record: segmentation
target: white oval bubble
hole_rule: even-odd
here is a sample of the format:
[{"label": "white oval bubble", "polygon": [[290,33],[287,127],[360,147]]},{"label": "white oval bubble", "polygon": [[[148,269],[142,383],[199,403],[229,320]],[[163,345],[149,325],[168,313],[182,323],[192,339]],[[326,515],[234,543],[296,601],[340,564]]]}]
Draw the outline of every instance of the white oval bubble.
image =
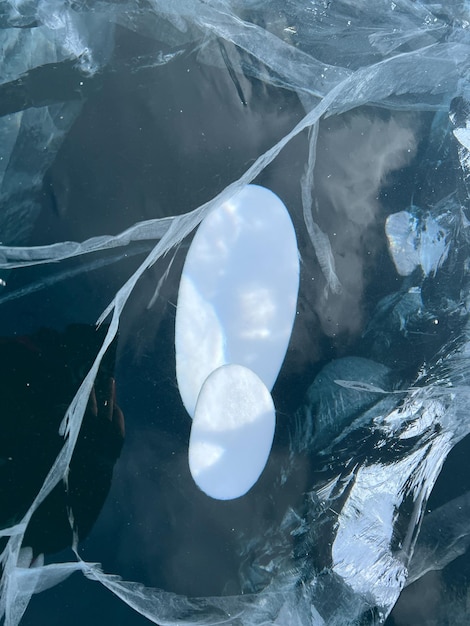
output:
[{"label": "white oval bubble", "polygon": [[295,233],[289,213],[280,199],[268,189],[254,185],[248,185],[238,194],[212,211],[201,224],[188,251],[179,289],[175,329],[176,371],[180,394],[188,413],[193,416],[198,395],[202,384],[215,369],[226,363],[236,363],[248,367],[260,377],[268,389],[272,389],[285,357],[294,321],[299,283],[299,263]]},{"label": "white oval bubble", "polygon": [[242,496],[256,483],[265,466],[271,449],[275,427],[275,411],[270,392],[258,376],[248,368],[234,363],[220,367],[210,374],[203,385],[198,398],[191,431],[188,454],[190,471],[196,483],[201,490],[213,498],[225,500]]}]

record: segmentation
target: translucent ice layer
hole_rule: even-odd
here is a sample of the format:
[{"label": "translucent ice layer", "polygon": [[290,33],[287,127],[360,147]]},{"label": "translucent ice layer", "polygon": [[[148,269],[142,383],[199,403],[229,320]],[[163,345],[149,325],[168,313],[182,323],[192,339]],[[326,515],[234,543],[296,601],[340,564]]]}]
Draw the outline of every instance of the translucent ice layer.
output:
[{"label": "translucent ice layer", "polygon": [[[75,570],[103,586],[141,618],[157,624],[336,625],[384,623],[407,581],[444,566],[467,548],[463,492],[425,516],[427,502],[448,454],[469,435],[469,224],[470,160],[468,147],[470,46],[467,3],[400,0],[371,2],[221,1],[76,2],[45,0],[35,3],[7,1],[0,8],[3,47],[0,108],[1,297],[1,335],[28,334],[45,306],[43,324],[67,324],[75,315],[109,323],[101,348],[65,412],[60,431],[64,445],[24,515],[0,531],[2,568],[0,613],[7,626],[35,617],[34,595],[57,585]],[[275,191],[287,206],[296,231],[301,266],[297,314],[286,357],[272,393],[278,412],[278,430],[263,474],[251,492],[234,501],[206,505],[178,462],[190,439],[183,427],[175,377],[172,326],[182,257],[198,224],[216,207],[229,202],[254,181]],[[117,465],[116,489],[126,495],[104,515],[91,554],[79,552],[75,535],[73,560],[26,567],[23,539],[36,510],[59,483],[65,482],[100,363],[119,331],[123,344],[117,364],[128,407],[138,404],[127,443],[132,458]],[[153,555],[170,523],[176,525],[159,584],[148,582],[163,552]],[[128,503],[135,506],[130,523],[124,522],[111,549],[102,538]],[[187,557],[184,542],[189,535],[199,544],[200,561]],[[229,552],[230,575],[210,574]],[[434,529],[445,519],[445,546],[436,540]],[[189,593],[191,580],[207,584],[202,593]],[[133,571],[149,552],[149,571]],[[142,439],[151,448],[148,460],[136,446]],[[147,366],[136,373],[136,353]],[[139,414],[148,420],[139,432]],[[106,135],[108,117],[116,122]],[[76,291],[76,276],[86,281]]]}]

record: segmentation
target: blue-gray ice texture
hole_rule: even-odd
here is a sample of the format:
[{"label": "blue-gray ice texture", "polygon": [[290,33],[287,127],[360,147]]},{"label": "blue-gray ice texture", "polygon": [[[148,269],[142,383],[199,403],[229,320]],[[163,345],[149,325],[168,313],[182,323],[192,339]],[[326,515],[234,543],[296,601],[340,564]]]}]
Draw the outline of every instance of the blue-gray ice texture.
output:
[{"label": "blue-gray ice texture", "polygon": [[[0,87],[28,84],[24,99],[2,111],[0,177],[0,267],[5,279],[11,269],[33,264],[55,263],[114,247],[118,256],[138,241],[150,244],[148,257],[116,293],[99,320],[109,321],[108,337],[61,423],[65,444],[23,521],[14,527],[0,530],[9,540],[3,554],[0,613],[7,626],[18,625],[32,595],[57,584],[76,569],[106,588],[153,623],[164,625],[347,625],[369,614],[371,623],[382,623],[406,584],[464,552],[468,542],[468,516],[453,513],[468,509],[468,496],[450,504],[444,538],[436,539],[440,510],[423,521],[426,502],[449,450],[470,432],[468,372],[470,353],[467,319],[469,296],[468,270],[470,149],[467,104],[470,93],[469,2],[452,0],[441,3],[409,0],[343,1],[173,0],[122,1],[6,0],[0,6],[2,49]],[[344,271],[335,243],[316,218],[312,189],[319,184],[340,216],[346,204],[320,175],[322,164],[315,162],[322,120],[368,104],[392,112],[407,121],[400,129],[379,120],[371,135],[381,168],[366,183],[370,196],[348,195],[347,216],[359,231],[374,222],[374,199],[386,174],[405,165],[416,148],[414,123],[422,112],[434,112],[435,153],[422,156],[432,169],[453,150],[458,156],[458,181],[448,193],[423,207],[412,204],[389,215],[385,228],[390,254],[397,271],[397,289],[382,299],[364,335],[368,353],[330,363],[315,378],[292,426],[289,459],[279,467],[278,484],[282,486],[296,466],[312,454],[324,459],[324,470],[306,492],[301,510],[288,510],[282,522],[239,549],[247,556],[241,577],[244,595],[190,599],[104,573],[98,564],[81,561],[25,568],[18,559],[24,529],[36,508],[66,474],[99,362],[118,330],[121,311],[146,270],[189,235],[211,209],[255,179],[299,133],[309,130],[309,152],[299,184],[305,228],[324,283],[318,316],[328,334],[330,319],[349,307],[346,295],[354,278]],[[196,208],[189,201],[184,215],[138,223],[119,234],[28,248],[28,238],[38,212],[35,196],[93,81],[112,64],[115,29],[126,29],[163,43],[160,55],[129,61],[148,66],[169,65],[182,54],[194,53],[202,65],[228,68],[234,77],[246,75],[297,95],[305,110],[305,117],[212,200]],[[394,369],[394,344],[405,349],[412,333],[456,319],[463,331],[404,383]],[[36,78],[64,69],[76,73],[76,89],[72,95],[65,84],[45,102],[32,86]],[[423,294],[423,285],[439,279],[446,267],[455,270],[452,288],[447,289],[445,275],[440,287]],[[319,543],[324,554],[313,556]]]}]

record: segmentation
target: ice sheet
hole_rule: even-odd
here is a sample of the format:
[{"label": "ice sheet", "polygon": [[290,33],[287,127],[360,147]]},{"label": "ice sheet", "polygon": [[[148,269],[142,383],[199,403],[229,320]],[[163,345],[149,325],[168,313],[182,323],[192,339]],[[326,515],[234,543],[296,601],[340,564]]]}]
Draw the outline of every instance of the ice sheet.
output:
[{"label": "ice sheet", "polygon": [[[470,431],[467,412],[469,363],[468,310],[468,186],[469,168],[466,109],[470,52],[465,3],[367,2],[211,2],[145,2],[40,2],[35,6],[11,1],[1,6],[2,42],[13,54],[4,56],[1,80],[16,94],[13,109],[0,119],[2,142],[0,166],[2,211],[0,260],[3,272],[36,264],[63,263],[73,258],[132,245],[136,241],[155,242],[153,249],[118,290],[98,321],[110,321],[105,341],[61,424],[65,444],[21,524],[0,532],[10,538],[3,552],[0,612],[7,626],[18,626],[33,594],[57,584],[75,569],[102,585],[154,624],[322,624],[383,623],[406,582],[409,568],[414,579],[429,569],[427,557],[410,564],[426,503],[448,451]],[[145,272],[190,235],[207,213],[267,171],[280,152],[310,130],[302,177],[295,181],[301,200],[297,227],[309,243],[300,249],[305,271],[300,315],[313,308],[326,337],[363,335],[351,360],[343,360],[312,373],[312,387],[287,427],[290,449],[275,471],[273,494],[282,494],[293,485],[300,466],[311,470],[298,508],[287,508],[280,524],[273,520],[254,538],[239,537],[239,554],[243,555],[242,595],[192,599],[104,573],[98,565],[81,561],[25,569],[17,564],[24,530],[41,501],[66,475],[100,360],[118,332],[121,314]],[[240,105],[247,107],[254,78],[266,89],[291,91],[303,104],[306,114],[280,140],[258,150],[256,159],[209,200],[195,208],[191,196],[179,216],[166,206],[163,217],[136,223],[116,235],[113,227],[83,241],[64,241],[29,247],[27,243],[38,213],[37,193],[87,94],[77,84],[76,101],[52,92],[18,107],[18,91],[36,67],[69,71],[73,61],[84,82],[114,66],[113,45],[116,27],[160,42],[161,56],[139,58],[141,64],[171,68],[181,49],[196,54],[202,67],[227,71]],[[405,207],[379,196],[396,171],[408,167],[426,131],[434,152],[418,152],[422,161]],[[421,238],[410,261],[408,244],[401,241],[404,228],[392,229],[392,239],[404,245],[390,260],[370,243],[377,230],[385,245],[385,217],[406,214],[405,232],[421,223]],[[397,270],[363,327],[367,274],[393,261]],[[343,184],[328,185],[329,176],[325,145],[330,147]],[[379,107],[369,125],[367,108],[344,119],[336,115],[371,105]],[[303,339],[313,341],[310,350],[320,350],[312,324]],[[337,139],[353,136],[358,146],[343,150]],[[439,239],[430,232],[436,223],[445,231]],[[430,130],[427,114],[443,121]],[[348,388],[334,380],[356,382]],[[132,55],[124,61],[139,64]],[[340,422],[332,421],[339,408]],[[374,385],[387,393],[374,393]]]},{"label": "ice sheet", "polygon": [[[108,61],[111,52],[114,26],[106,14],[97,13],[93,15],[76,13],[66,2],[41,2],[35,7],[30,3],[4,2],[0,10],[2,57],[0,64],[0,82],[1,104],[0,134],[2,146],[0,165],[0,226],[2,243],[19,245],[28,239],[40,210],[40,194],[44,176],[81,109],[83,85]],[[47,82],[51,86],[46,89],[42,88]],[[72,68],[72,76],[67,76]]]}]

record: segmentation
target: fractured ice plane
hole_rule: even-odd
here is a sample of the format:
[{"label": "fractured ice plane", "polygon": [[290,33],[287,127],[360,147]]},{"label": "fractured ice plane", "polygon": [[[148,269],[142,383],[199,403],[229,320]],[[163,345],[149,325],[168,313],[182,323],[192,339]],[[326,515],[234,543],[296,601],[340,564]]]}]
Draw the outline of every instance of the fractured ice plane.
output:
[{"label": "fractured ice plane", "polygon": [[431,216],[427,216],[420,226],[416,217],[407,211],[403,211],[388,216],[385,228],[389,244],[389,248],[398,273],[403,276],[407,276],[420,266],[424,274],[428,276],[431,272],[435,273],[445,260],[448,253],[448,234]]},{"label": "fractured ice plane", "polygon": [[[278,0],[269,3],[232,0],[164,2],[16,2],[8,0],[0,10],[2,47],[0,179],[1,283],[0,317],[3,358],[0,474],[17,467],[0,488],[8,490],[1,527],[0,619],[8,626],[45,621],[63,617],[71,599],[80,597],[77,619],[94,626],[102,617],[85,593],[93,583],[112,592],[106,596],[117,616],[124,610],[129,624],[352,626],[384,624],[406,584],[459,555],[467,548],[466,496],[426,515],[426,505],[449,452],[469,434],[469,121],[470,38],[466,3],[399,0],[369,3]],[[276,206],[268,203],[268,217],[247,211],[277,235],[272,243],[255,233],[251,241],[256,260],[247,262],[244,278],[264,283],[236,298],[234,277],[246,259],[238,249],[233,264],[223,265],[231,246],[210,233],[211,220],[223,206],[229,218],[240,197],[264,186],[287,207],[286,220],[279,226]],[[82,360],[78,348],[63,359],[64,328],[82,319],[97,341]],[[253,436],[231,440],[225,471],[202,478],[204,467],[222,458],[230,434],[226,424],[252,429]],[[187,279],[204,231],[207,239],[195,284]],[[112,378],[118,380],[128,433],[123,450],[123,419],[115,402]],[[75,552],[69,563],[35,553],[55,551],[66,544]],[[40,325],[50,328],[49,341],[62,357],[42,349]],[[215,304],[200,291],[212,279],[221,297]],[[44,418],[32,439],[28,425],[39,409]],[[237,234],[237,219],[225,223],[227,238]],[[65,384],[55,384],[50,370],[59,368]],[[23,468],[34,461],[40,469],[26,476]],[[56,531],[42,520],[59,515]],[[79,551],[75,527],[88,541]],[[13,405],[24,418],[7,415]]]},{"label": "fractured ice plane", "polygon": [[111,50],[114,25],[103,15],[78,14],[67,6],[50,3],[36,7],[26,3],[6,2],[1,9],[3,56],[2,54],[0,87],[2,115],[0,119],[0,131],[2,138],[2,156],[0,162],[0,193],[2,242],[19,245],[27,240],[40,209],[40,194],[44,176],[81,109],[83,99],[81,92],[85,83],[107,62]]},{"label": "fractured ice plane", "polygon": [[470,495],[467,493],[454,499],[428,514],[424,518],[423,523],[410,566],[406,584],[410,584],[429,571],[442,569],[456,558],[464,554],[470,545],[469,507]]}]

